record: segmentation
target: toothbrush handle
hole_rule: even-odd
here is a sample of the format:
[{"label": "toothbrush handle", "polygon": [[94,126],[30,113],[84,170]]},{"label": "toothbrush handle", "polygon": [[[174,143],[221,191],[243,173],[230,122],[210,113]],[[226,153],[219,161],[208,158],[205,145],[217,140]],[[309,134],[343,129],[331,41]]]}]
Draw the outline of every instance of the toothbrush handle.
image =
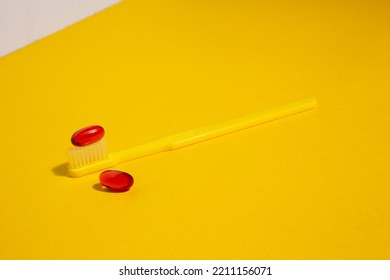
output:
[{"label": "toothbrush handle", "polygon": [[317,106],[317,102],[315,98],[309,98],[303,100],[260,112],[247,116],[214,125],[209,126],[175,135],[170,137],[170,150],[172,150],[180,148],[227,134],[248,128],[268,122],[313,109]]},{"label": "toothbrush handle", "polygon": [[166,151],[178,149],[190,145],[221,136],[244,129],[285,117],[315,108],[317,103],[316,99],[312,98],[308,98],[303,100],[250,115],[218,124],[200,128],[168,137],[149,143],[112,154],[111,159],[113,164],[117,164],[123,162]]}]

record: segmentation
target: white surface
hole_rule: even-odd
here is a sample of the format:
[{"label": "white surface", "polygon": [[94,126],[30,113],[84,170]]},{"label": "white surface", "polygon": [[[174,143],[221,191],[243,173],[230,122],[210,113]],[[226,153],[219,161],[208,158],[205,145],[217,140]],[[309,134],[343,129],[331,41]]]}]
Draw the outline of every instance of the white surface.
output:
[{"label": "white surface", "polygon": [[[303,260],[293,261],[261,260],[229,260],[225,261],[203,260],[196,261],[190,260],[163,260],[151,261],[127,260],[79,261],[73,260],[57,261],[53,260],[33,261],[8,261],[0,260],[0,279],[11,280],[75,280],[79,279],[84,280],[88,279],[99,280],[126,280],[136,279],[161,280],[168,279],[187,280],[191,279],[198,280],[218,279],[239,280],[341,280],[349,279],[358,280],[390,280],[390,261],[364,261],[333,261],[308,261]],[[270,267],[271,275],[261,267]],[[218,275],[221,271],[223,275]]]},{"label": "white surface", "polygon": [[74,23],[94,14],[99,11],[119,2],[121,0],[0,0],[0,57],[29,44],[46,36],[62,29]]}]

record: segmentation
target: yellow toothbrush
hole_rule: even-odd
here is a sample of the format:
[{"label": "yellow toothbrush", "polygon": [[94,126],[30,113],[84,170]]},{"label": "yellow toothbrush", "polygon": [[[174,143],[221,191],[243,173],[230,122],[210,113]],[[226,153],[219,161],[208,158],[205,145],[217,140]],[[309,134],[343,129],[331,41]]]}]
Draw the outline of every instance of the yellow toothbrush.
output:
[{"label": "yellow toothbrush", "polygon": [[153,142],[135,147],[122,151],[109,154],[106,147],[106,143],[104,138],[96,143],[83,147],[74,147],[68,150],[69,164],[69,174],[73,177],[78,177],[112,167],[120,163],[158,153],[177,149],[244,129],[313,109],[317,107],[317,102],[315,98],[309,98],[292,103],[250,115],[218,124],[204,127],[164,138]]}]

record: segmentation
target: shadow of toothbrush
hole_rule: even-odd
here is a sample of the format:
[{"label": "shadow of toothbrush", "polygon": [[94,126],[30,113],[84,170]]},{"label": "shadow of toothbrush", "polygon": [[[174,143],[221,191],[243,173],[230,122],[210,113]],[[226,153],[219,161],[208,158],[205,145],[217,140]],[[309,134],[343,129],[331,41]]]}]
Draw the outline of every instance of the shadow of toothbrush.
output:
[{"label": "shadow of toothbrush", "polygon": [[68,177],[70,178],[71,176],[69,174],[68,167],[68,163],[64,163],[54,167],[52,170],[53,174],[57,176]]}]

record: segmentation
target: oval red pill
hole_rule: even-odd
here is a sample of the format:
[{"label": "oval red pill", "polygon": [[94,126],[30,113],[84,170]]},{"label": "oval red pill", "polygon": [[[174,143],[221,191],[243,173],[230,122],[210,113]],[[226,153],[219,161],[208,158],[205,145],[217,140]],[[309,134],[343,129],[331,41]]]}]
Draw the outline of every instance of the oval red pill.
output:
[{"label": "oval red pill", "polygon": [[131,187],[133,185],[134,181],[133,177],[129,174],[128,173],[116,170],[107,170],[103,172],[102,172],[99,177],[100,183],[104,186],[110,189],[110,191],[115,192],[123,192],[128,191]]},{"label": "oval red pill", "polygon": [[105,133],[103,127],[96,125],[92,125],[94,126],[88,126],[81,129],[77,131],[72,135],[71,140],[72,144],[75,146],[86,146],[94,143],[97,142],[103,138]]}]

